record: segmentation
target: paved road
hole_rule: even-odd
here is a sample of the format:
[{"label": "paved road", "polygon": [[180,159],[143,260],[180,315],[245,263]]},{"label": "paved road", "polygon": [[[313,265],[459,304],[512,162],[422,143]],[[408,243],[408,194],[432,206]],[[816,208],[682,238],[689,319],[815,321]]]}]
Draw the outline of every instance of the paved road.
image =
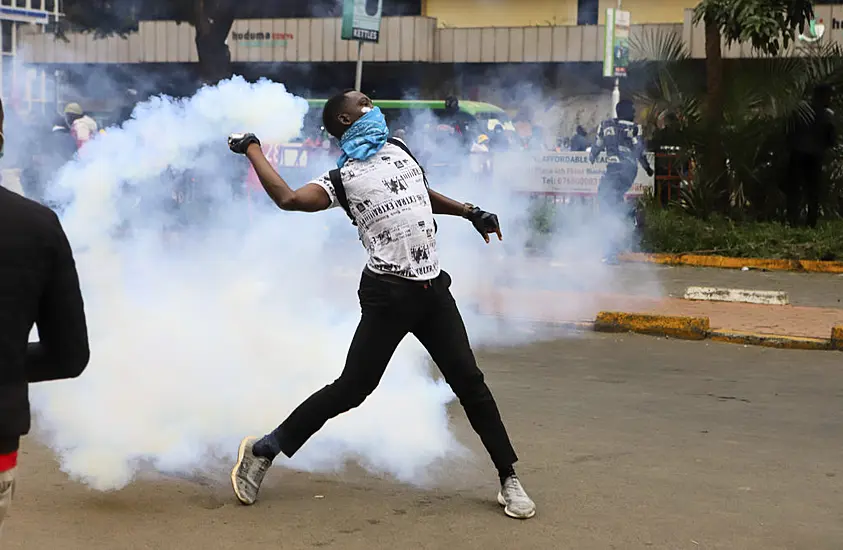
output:
[{"label": "paved road", "polygon": [[[673,296],[682,297],[688,286],[707,286],[746,289],[783,291],[788,292],[793,305],[835,308],[843,308],[843,275],[806,273],[749,271],[707,268],[657,266],[656,271],[666,291]],[[630,269],[629,273],[642,269],[639,267]]]},{"label": "paved road", "polygon": [[46,450],[30,442],[25,447],[19,496],[3,545],[4,550],[55,548],[77,550],[285,548],[377,549],[688,549],[839,550],[843,536],[843,471],[840,436],[843,431],[843,370],[839,353],[776,350],[702,342],[667,341],[643,336],[589,334],[573,339],[479,353],[521,456],[519,472],[541,509],[535,519],[522,523],[504,517],[495,502],[496,480],[457,406],[452,413],[462,439],[478,453],[475,461],[451,465],[435,490],[424,491],[371,478],[354,469],[343,474],[322,477],[273,469],[258,505],[247,509],[234,503],[225,481],[207,483],[167,480],[139,482],[116,494],[96,494],[64,478]]},{"label": "paved road", "polygon": [[806,273],[750,271],[627,263],[616,266],[599,266],[578,261],[523,260],[518,263],[500,264],[498,272],[506,272],[505,265],[512,269],[513,273],[506,284],[553,290],[585,292],[602,292],[660,297],[682,297],[688,286],[700,286],[779,291],[788,292],[793,305],[833,308],[843,308],[843,275]]}]

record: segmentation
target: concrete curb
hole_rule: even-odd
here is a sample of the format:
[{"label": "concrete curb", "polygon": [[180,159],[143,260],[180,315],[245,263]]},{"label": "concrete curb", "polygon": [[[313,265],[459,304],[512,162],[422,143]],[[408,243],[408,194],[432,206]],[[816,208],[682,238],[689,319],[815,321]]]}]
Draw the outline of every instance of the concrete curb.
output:
[{"label": "concrete curb", "polygon": [[716,268],[737,269],[747,268],[774,271],[788,271],[837,274],[843,274],[843,262],[829,261],[769,259],[749,258],[685,254],[662,254],[626,253],[619,256],[620,261],[642,263],[653,263],[667,265],[679,265]]},{"label": "concrete curb", "polygon": [[714,341],[744,345],[750,345],[786,349],[811,350],[843,350],[843,326],[832,329],[830,338],[816,338],[735,331],[723,329],[711,330],[709,317],[686,317],[636,314],[617,312],[600,312],[594,324],[594,330],[598,332],[629,332],[691,340],[710,339]]},{"label": "concrete curb", "polygon": [[631,332],[691,340],[702,340],[706,338],[710,329],[710,322],[708,317],[688,317],[612,312],[603,311],[597,315],[594,325],[594,330],[600,332]]},{"label": "concrete curb", "polygon": [[830,344],[831,349],[843,351],[843,326],[832,327],[832,330]]},{"label": "concrete curb", "polygon": [[[522,318],[516,319],[522,321],[540,323],[579,332],[589,332],[620,333],[627,332],[689,340],[702,340],[709,339],[717,342],[784,349],[825,351],[830,350],[843,351],[843,325],[832,328],[830,339],[745,332],[723,329],[711,330],[709,317],[688,317],[602,311],[598,314],[594,322],[578,321],[552,321]],[[514,318],[504,318],[511,321]]]},{"label": "concrete curb", "polygon": [[750,345],[786,349],[813,350],[827,350],[832,349],[830,340],[819,338],[800,337],[754,333],[724,330],[718,330],[709,332],[709,338],[714,341],[746,345]]},{"label": "concrete curb", "polygon": [[786,292],[778,291],[749,290],[739,289],[689,286],[684,295],[684,299],[698,301],[712,301],[742,303],[748,303],[766,305],[789,305],[789,297]]}]

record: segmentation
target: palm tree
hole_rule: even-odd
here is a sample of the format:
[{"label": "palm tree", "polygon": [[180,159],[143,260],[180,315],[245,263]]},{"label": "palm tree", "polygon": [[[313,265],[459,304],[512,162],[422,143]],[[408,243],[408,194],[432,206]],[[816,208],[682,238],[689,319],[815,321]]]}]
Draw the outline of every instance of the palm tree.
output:
[{"label": "palm tree", "polygon": [[[657,60],[637,62],[640,66],[629,72],[645,77],[636,94],[636,101],[643,106],[645,132],[655,136],[657,142],[666,139],[681,150],[681,161],[690,162],[704,169],[695,171],[692,183],[683,190],[680,202],[685,209],[702,218],[715,212],[734,216],[749,216],[759,219],[772,219],[780,213],[781,199],[779,187],[787,158],[786,136],[795,124],[809,119],[812,113],[808,100],[811,88],[820,83],[843,85],[843,50],[836,45],[812,46],[804,57],[765,58],[733,61],[722,68],[729,77],[722,80],[716,126],[711,125],[710,80],[700,75],[699,62],[692,60],[681,37],[673,33],[651,32],[632,42],[637,58]],[[836,160],[830,167],[832,196],[825,209],[827,213],[840,207],[838,195],[843,187],[843,164]],[[658,130],[658,123],[667,116],[674,121],[664,130]],[[718,159],[715,178],[707,164]],[[835,107],[839,124],[843,122],[843,111]]]},{"label": "palm tree", "polygon": [[758,53],[775,56],[788,47],[795,38],[795,30],[803,31],[805,25],[813,16],[812,2],[808,0],[703,0],[695,7],[693,23],[704,23],[705,39],[707,90],[706,103],[706,116],[710,129],[709,135],[711,139],[706,179],[721,180],[725,171],[725,155],[718,145],[717,130],[723,123],[724,96],[722,42],[728,46],[736,42],[750,44]]}]

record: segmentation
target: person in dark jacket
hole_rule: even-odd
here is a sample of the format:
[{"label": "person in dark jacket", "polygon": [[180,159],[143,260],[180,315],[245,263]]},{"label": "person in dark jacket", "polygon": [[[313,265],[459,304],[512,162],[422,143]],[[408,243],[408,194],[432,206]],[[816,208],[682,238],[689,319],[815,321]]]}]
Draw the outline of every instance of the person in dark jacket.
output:
[{"label": "person in dark jacket", "polygon": [[[82,373],[89,361],[89,347],[86,320],[77,271],[70,246],[57,215],[50,209],[0,186],[0,533],[11,502],[14,487],[19,439],[30,430],[30,411],[28,397],[28,383],[74,378]],[[38,328],[39,342],[28,343],[33,324]]]},{"label": "person in dark jacket", "polygon": [[579,124],[576,129],[576,133],[571,139],[571,151],[578,152],[585,152],[590,145],[588,138],[588,134],[586,130]]},{"label": "person in dark jacket", "polygon": [[[649,176],[654,176],[654,171],[647,160],[642,127],[634,122],[635,114],[634,104],[628,100],[621,100],[616,107],[616,117],[602,122],[598,129],[596,139],[588,155],[592,165],[601,153],[606,152],[607,168],[599,183],[597,197],[601,216],[613,217],[619,215],[633,219],[633,212],[626,206],[625,195],[632,187],[637,176],[639,163]],[[610,263],[617,263],[618,243],[612,243],[610,252],[604,259]]]},{"label": "person in dark jacket", "polygon": [[48,199],[50,184],[62,166],[73,158],[77,151],[76,143],[63,117],[54,122],[49,130],[46,128],[31,140],[26,146],[31,157],[21,174],[21,183],[26,197],[54,208],[59,206],[51,203]]},{"label": "person in dark jacket", "polygon": [[464,147],[469,148],[476,136],[476,119],[471,115],[461,110],[458,98],[452,95],[448,95],[445,100],[445,109],[440,119],[443,124],[451,125],[454,129],[454,133]]}]

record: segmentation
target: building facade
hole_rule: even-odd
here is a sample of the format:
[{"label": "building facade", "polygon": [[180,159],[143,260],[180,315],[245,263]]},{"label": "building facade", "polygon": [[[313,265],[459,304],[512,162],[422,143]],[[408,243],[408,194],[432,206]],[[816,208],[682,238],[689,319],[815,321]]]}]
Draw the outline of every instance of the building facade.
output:
[{"label": "building facade", "polygon": [[[552,19],[541,25],[501,25],[497,15],[478,17],[476,26],[462,26],[469,21],[452,8],[444,14],[461,25],[442,24],[444,20],[424,15],[383,18],[380,43],[367,43],[362,50],[363,61],[378,63],[596,63],[603,61],[605,25],[552,24]],[[195,33],[192,26],[171,21],[140,21],[138,31],[125,38],[115,36],[98,39],[90,33],[70,33],[66,42],[45,31],[42,26],[31,26],[19,31],[18,50],[29,65],[84,64],[194,63],[198,60],[194,43]],[[339,63],[357,61],[357,43],[340,40],[340,18],[235,19],[227,41],[233,63]],[[634,45],[653,33],[676,33],[683,38],[692,58],[701,59],[705,57],[703,28],[692,23],[692,9],[683,9],[680,22],[637,22],[632,10],[631,41]],[[816,6],[816,20],[825,31],[814,43],[843,43],[843,4]],[[757,56],[747,44],[736,44],[724,49],[725,58],[747,58]],[[799,55],[809,44],[798,40],[783,55]],[[664,12],[641,10],[655,15],[646,19],[667,18],[674,11],[666,7]],[[447,0],[467,8],[482,0]],[[532,13],[525,9],[521,22],[531,21]],[[624,0],[634,7],[636,1],[644,3],[650,0]],[[632,59],[643,56],[633,48]],[[558,3],[564,12],[566,0]],[[428,0],[434,7],[439,0]],[[664,0],[664,6],[670,6],[670,0]],[[538,6],[543,0],[532,0]]]},{"label": "building facade", "polygon": [[[606,8],[617,8],[618,0],[426,0],[422,6],[422,15],[437,19],[440,26],[448,28],[488,27],[512,27],[594,25],[604,23]],[[622,9],[630,11],[633,24],[678,24],[684,22],[684,10],[692,8],[699,2],[692,0],[622,0]]]},{"label": "building facade", "polygon": [[[558,91],[560,95],[603,93],[610,84],[599,75],[604,51],[605,26],[602,21],[606,7],[617,6],[617,0],[410,0],[391,2],[382,23],[380,42],[363,46],[364,89],[371,93],[374,85],[384,98],[399,92],[439,97],[446,92],[494,101],[490,88],[506,89],[531,84]],[[234,21],[227,42],[236,71],[248,77],[265,76],[285,81],[294,91],[320,93],[353,83],[353,63],[357,61],[357,44],[341,40],[337,3],[332,0],[296,1],[285,3],[268,2],[251,4],[245,14],[333,15],[329,16],[241,18]],[[40,25],[15,26],[15,50],[26,65],[28,90],[19,90],[30,97],[53,75],[63,71],[121,68],[122,72],[162,71],[181,76],[197,64],[194,27],[167,20],[163,11],[158,19],[140,21],[137,30],[124,38],[114,36],[97,40],[91,33],[69,33],[66,41],[56,38]],[[705,39],[702,27],[692,22],[694,0],[622,0],[622,8],[631,12],[632,60],[647,58],[647,53],[634,47],[651,35],[668,32],[681,37],[693,59],[705,58]],[[843,45],[843,4],[821,5],[815,6],[817,37],[797,41],[783,55],[799,55],[812,45],[832,42]],[[735,44],[723,50],[725,58],[751,58],[757,56],[747,44]],[[596,15],[598,24],[576,24]],[[56,92],[47,92],[39,101],[50,101]]]}]

